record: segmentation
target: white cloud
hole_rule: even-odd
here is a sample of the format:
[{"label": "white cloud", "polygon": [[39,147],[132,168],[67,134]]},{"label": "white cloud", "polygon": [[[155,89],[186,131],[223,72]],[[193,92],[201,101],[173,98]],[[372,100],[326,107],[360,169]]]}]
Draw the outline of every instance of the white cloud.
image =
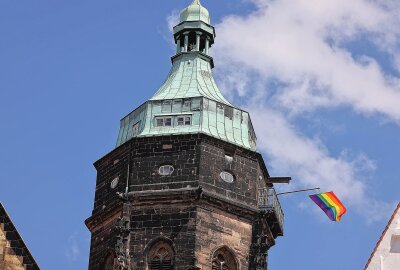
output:
[{"label": "white cloud", "polygon": [[[345,150],[337,157],[332,156],[326,148],[318,138],[308,138],[299,133],[287,120],[280,112],[264,108],[256,107],[253,105],[250,111],[254,123],[257,129],[257,133],[260,137],[258,148],[268,156],[269,164],[276,172],[286,175],[289,171],[294,180],[291,189],[298,187],[305,187],[309,188],[320,187],[322,191],[334,191],[348,207],[362,215],[370,222],[376,221],[382,218],[386,218],[391,208],[392,204],[381,202],[369,196],[366,183],[369,179],[368,175],[374,172],[376,168],[375,162],[362,153],[354,155],[350,154],[349,150]],[[366,200],[370,206],[367,210],[365,205]]]},{"label": "white cloud", "polygon": [[[363,215],[371,222],[384,218],[390,212],[392,204],[373,199],[368,183],[376,168],[375,162],[362,153],[352,154],[351,150],[343,149],[340,155],[334,156],[318,137],[309,138],[300,132],[292,122],[305,113],[315,113],[317,109],[345,106],[352,108],[356,112],[367,116],[375,115],[400,124],[400,79],[395,74],[388,72],[381,67],[381,59],[370,55],[362,55],[359,50],[350,49],[349,44],[356,42],[368,41],[378,54],[393,57],[391,69],[399,68],[400,50],[400,1],[334,0],[315,1],[309,0],[253,0],[257,9],[252,13],[245,16],[228,16],[217,27],[218,40],[213,50],[217,65],[217,76],[224,94],[242,101],[249,110],[258,135],[258,148],[268,156],[269,165],[275,171],[285,174],[290,173],[294,178],[297,185],[304,187],[318,186],[325,190],[333,190],[354,210]],[[367,200],[370,207],[364,208]]]},{"label": "white cloud", "polygon": [[279,105],[296,114],[322,107],[344,105],[352,107],[355,111],[369,115],[381,115],[400,124],[400,81],[398,77],[384,72],[379,64],[379,60],[367,56],[355,57],[345,46],[350,42],[368,39],[382,53],[392,56],[394,67],[398,66],[400,38],[400,20],[398,15],[400,10],[400,2],[391,2],[391,9],[376,1],[356,0],[337,0],[313,1],[307,0],[257,0],[258,10],[246,16],[231,16],[226,18],[217,26],[218,38],[214,51],[219,61],[227,65],[239,66],[254,71],[264,78],[272,79],[283,82],[286,86],[276,93],[274,98],[279,101]]},{"label": "white cloud", "polygon": [[180,12],[177,10],[173,10],[170,15],[167,16],[166,21],[167,19],[168,29],[172,32],[174,26],[178,25],[179,24],[179,20]]},{"label": "white cloud", "polygon": [[67,247],[65,252],[65,256],[67,257],[69,261],[74,262],[77,260],[80,254],[80,251],[77,239],[78,239],[78,233],[73,233],[68,239],[67,243]]},{"label": "white cloud", "polygon": [[[334,190],[347,205],[366,217],[368,223],[385,218],[391,210],[392,204],[374,199],[369,183],[377,165],[365,153],[353,153],[348,149],[343,149],[339,155],[333,155],[318,136],[306,137],[293,123],[298,116],[311,115],[319,109],[346,106],[366,116],[382,116],[391,121],[400,124],[400,79],[396,74],[400,74],[400,1],[393,0],[247,0],[254,3],[256,8],[252,13],[242,16],[235,15],[226,17],[217,26],[217,41],[212,51],[217,63],[217,77],[220,86],[227,97],[242,102],[241,106],[247,107],[250,112],[257,132],[259,149],[266,154],[270,168],[277,173],[290,174],[295,180],[292,184],[303,187],[320,187],[324,190]],[[376,51],[368,55],[363,51],[351,48],[352,44],[362,43],[366,41]],[[169,29],[178,23],[179,15],[177,11],[173,11],[167,18]],[[381,67],[382,59],[375,56],[382,55],[390,60],[391,70],[398,70],[391,73]],[[367,200],[369,208],[364,207]]]}]

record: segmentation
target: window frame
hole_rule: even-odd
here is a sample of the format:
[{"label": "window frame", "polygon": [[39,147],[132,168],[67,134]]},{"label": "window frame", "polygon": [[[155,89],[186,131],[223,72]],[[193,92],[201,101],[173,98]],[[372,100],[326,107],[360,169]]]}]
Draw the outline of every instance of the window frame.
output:
[{"label": "window frame", "polygon": [[177,127],[192,126],[193,124],[193,115],[191,114],[179,114],[177,115],[159,115],[154,116],[154,127],[157,128],[172,128]]},{"label": "window frame", "polygon": [[232,250],[225,246],[223,246],[214,251],[212,258],[211,265],[211,269],[214,270],[239,270],[239,262],[236,255]]},{"label": "window frame", "polygon": [[[159,128],[168,127],[173,127],[173,116],[155,116],[155,127]],[[160,120],[162,124],[160,125],[159,126],[159,122]],[[169,123],[169,125],[167,125],[167,121]],[[170,120],[168,121],[166,120]]]},{"label": "window frame", "polygon": [[[158,174],[161,176],[169,176],[173,174],[175,170],[174,166],[173,166],[169,164],[164,164],[166,165],[161,165],[158,169]],[[169,170],[167,174],[165,171],[165,168],[173,169],[171,170]]]},{"label": "window frame", "polygon": [[[230,184],[234,183],[236,178],[235,179],[235,175],[232,172],[228,171],[222,171],[219,176],[220,176],[221,180],[222,180],[227,183]],[[231,179],[228,180],[226,177],[227,176],[229,176]]]},{"label": "window frame", "polygon": [[[181,127],[182,126],[191,126],[192,124],[192,115],[177,115],[176,118],[176,122],[177,126]],[[179,120],[182,119],[181,121]]]},{"label": "window frame", "polygon": [[140,122],[142,121],[139,121],[133,125],[132,128],[132,137],[137,137],[139,133],[140,126]]},{"label": "window frame", "polygon": [[153,270],[151,269],[157,270],[170,269],[170,270],[174,269],[175,259],[175,251],[171,242],[166,239],[161,238],[153,242],[147,252],[146,259],[146,270]]}]

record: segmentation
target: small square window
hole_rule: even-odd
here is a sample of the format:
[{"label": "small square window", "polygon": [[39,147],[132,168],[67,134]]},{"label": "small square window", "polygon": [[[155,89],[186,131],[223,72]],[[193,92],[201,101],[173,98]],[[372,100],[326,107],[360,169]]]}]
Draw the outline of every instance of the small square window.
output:
[{"label": "small square window", "polygon": [[189,116],[185,117],[185,125],[191,125],[191,118],[192,117]]},{"label": "small square window", "polygon": [[183,117],[179,117],[178,116],[177,121],[178,126],[182,126],[185,125],[185,118]]},{"label": "small square window", "polygon": [[155,126],[158,127],[165,127],[180,126],[184,126],[191,125],[191,116],[167,116],[163,117],[156,117],[155,120]]},{"label": "small square window", "polygon": [[164,118],[156,118],[156,126],[159,127],[164,126]]},{"label": "small square window", "polygon": [[391,247],[390,252],[393,253],[400,253],[400,235],[393,235],[391,239]]},{"label": "small square window", "polygon": [[191,116],[178,116],[177,119],[177,125],[180,126],[188,126],[192,124],[191,121]]},{"label": "small square window", "polygon": [[166,117],[165,120],[165,126],[172,126],[172,118],[170,117]]},{"label": "small square window", "polygon": [[140,122],[139,122],[134,125],[133,126],[132,133],[132,137],[136,137],[137,136],[139,132],[139,128]]},{"label": "small square window", "polygon": [[182,110],[184,112],[190,111],[191,105],[191,99],[186,99],[185,101],[184,99]]}]

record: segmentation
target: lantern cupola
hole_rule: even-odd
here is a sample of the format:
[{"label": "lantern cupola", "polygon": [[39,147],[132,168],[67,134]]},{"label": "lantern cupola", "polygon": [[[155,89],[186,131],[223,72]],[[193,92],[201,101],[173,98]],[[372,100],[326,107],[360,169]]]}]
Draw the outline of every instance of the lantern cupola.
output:
[{"label": "lantern cupola", "polygon": [[170,135],[195,134],[205,134],[256,152],[256,136],[250,118],[249,113],[233,105],[223,96],[214,79],[212,71],[214,64],[210,53],[210,49],[214,42],[216,36],[215,29],[211,24],[209,13],[201,4],[199,0],[194,0],[188,7],[182,10],[179,23],[173,29],[174,40],[177,46],[175,55],[172,56],[172,67],[165,81],[158,90],[148,101],[121,120],[121,125],[116,147],[136,137],[150,137]]}]

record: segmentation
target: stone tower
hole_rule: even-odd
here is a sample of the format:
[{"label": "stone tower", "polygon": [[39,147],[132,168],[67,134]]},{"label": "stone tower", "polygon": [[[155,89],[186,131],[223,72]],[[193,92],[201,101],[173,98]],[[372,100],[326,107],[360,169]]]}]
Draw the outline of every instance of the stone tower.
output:
[{"label": "stone tower", "polygon": [[274,182],[283,182],[291,179],[270,177],[262,157],[256,150],[256,137],[248,112],[233,105],[223,97],[212,76],[213,62],[210,51],[215,39],[215,29],[210,23],[209,13],[197,0],[181,12],[179,24],[174,27],[174,39],[177,46],[176,53],[172,58],[172,68],[166,80],[153,97],[122,119],[115,149],[94,164],[97,174],[94,209],[91,217],[85,221],[92,235],[89,270],[133,269],[164,270],[211,269],[215,270],[266,269],[268,249],[273,246],[277,237],[283,235],[283,213],[273,187]]}]

